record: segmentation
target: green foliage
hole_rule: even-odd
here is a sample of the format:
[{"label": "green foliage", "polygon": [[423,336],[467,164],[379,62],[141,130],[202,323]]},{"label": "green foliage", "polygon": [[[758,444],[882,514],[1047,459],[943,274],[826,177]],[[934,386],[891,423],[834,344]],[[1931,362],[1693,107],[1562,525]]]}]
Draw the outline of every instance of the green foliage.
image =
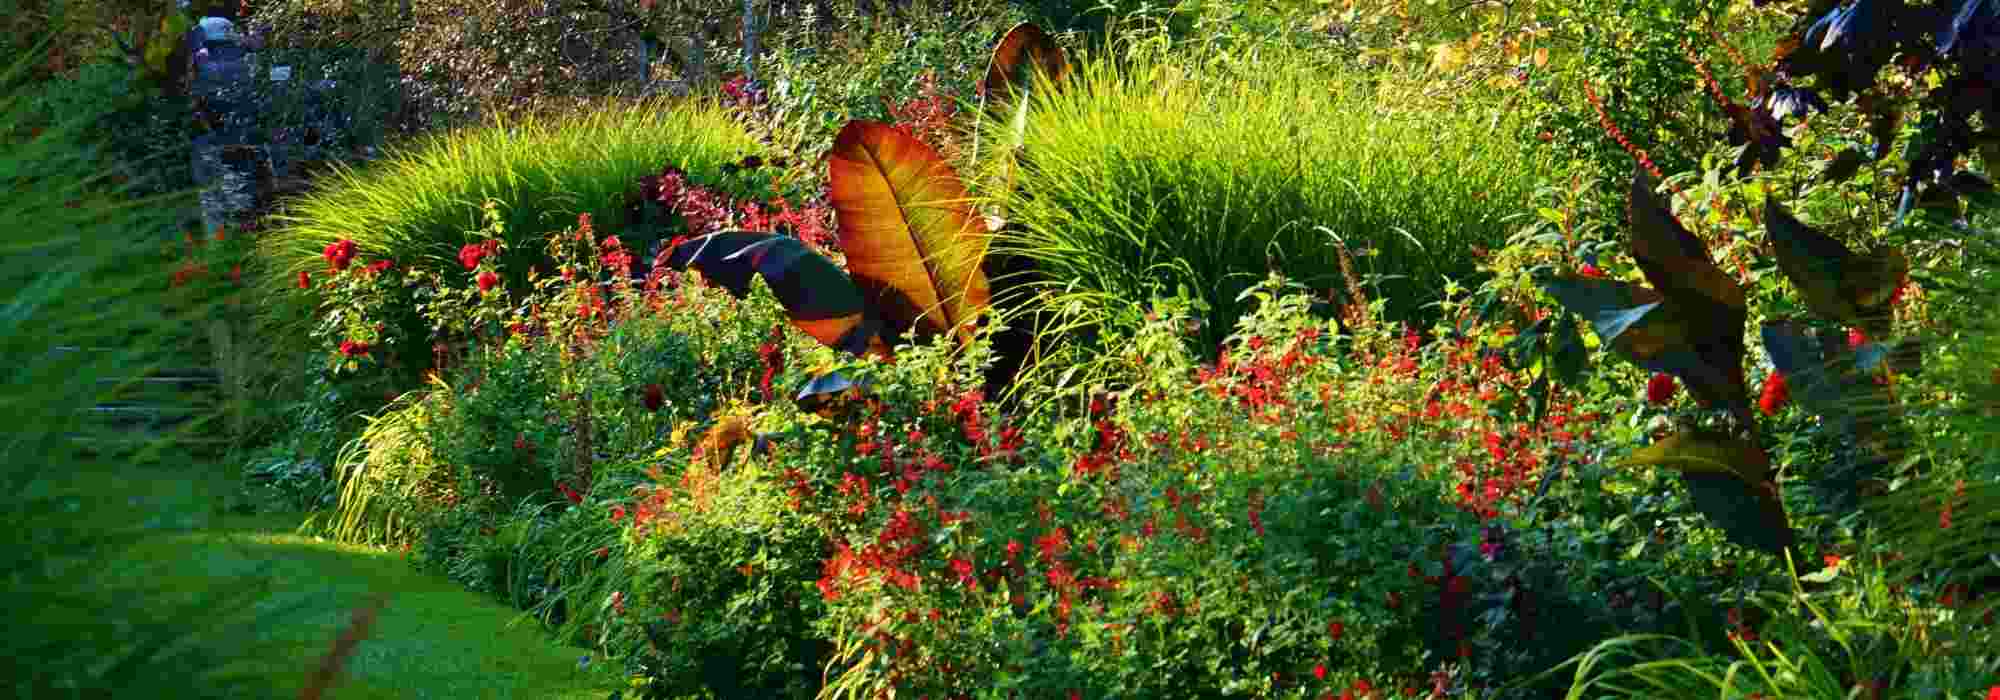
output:
[{"label": "green foliage", "polygon": [[[325,250],[340,240],[354,241],[357,268],[384,259],[394,267],[369,283],[380,286],[379,314],[364,321],[385,324],[373,341],[382,351],[376,358],[400,366],[397,388],[410,388],[418,371],[430,365],[433,344],[404,271],[430,271],[462,281],[471,277],[456,258],[462,244],[484,238],[489,227],[484,202],[497,202],[499,235],[506,236],[500,268],[507,289],[525,289],[530,271],[540,266],[547,275],[549,260],[540,247],[529,243],[587,213],[608,233],[627,235],[625,213],[633,182],[669,163],[712,181],[721,166],[756,147],[712,102],[607,104],[569,119],[533,117],[443,134],[395,151],[383,160],[358,167],[339,167],[273,219],[275,229],[259,240],[259,292],[271,301],[264,312],[271,330],[293,353],[309,352],[307,328],[323,320],[309,310],[326,299],[321,289],[299,290],[300,273],[324,285],[329,275]],[[640,252],[651,242],[641,234],[627,243]]]},{"label": "green foliage", "polygon": [[[188,201],[186,193],[142,198],[83,161],[59,156],[88,148],[94,121],[112,105],[90,102],[37,132],[26,127],[40,119],[25,80],[28,66],[47,57],[43,45],[13,55],[0,77],[0,181],[10,189],[0,212],[10,231],[1,247],[0,284],[11,290],[0,308],[0,350],[11,360],[0,376],[0,408],[11,420],[0,447],[0,497],[12,523],[0,545],[0,589],[19,613],[0,644],[0,673],[13,693],[25,696],[107,696],[141,686],[158,697],[246,697],[269,692],[259,681],[228,675],[232,648],[281,625],[289,611],[277,606],[258,607],[262,581],[250,570],[227,586],[192,592],[178,600],[163,600],[103,562],[140,539],[185,529],[181,517],[147,522],[132,517],[135,503],[118,503],[124,520],[108,522],[99,512],[79,513],[95,492],[75,488],[75,474],[131,474],[147,462],[164,462],[186,479],[190,466],[170,454],[164,441],[142,444],[126,460],[80,458],[77,439],[110,437],[87,421],[85,410],[114,389],[129,388],[135,368],[151,367],[180,340],[177,326],[207,309],[161,318],[114,308],[106,299],[142,300],[160,288],[165,271],[132,243],[174,224],[157,213]],[[56,346],[65,342],[106,352],[63,352]]]},{"label": "green foliage", "polygon": [[[1017,290],[1058,316],[1051,327],[1101,328],[1112,308],[1182,285],[1199,292],[1210,310],[1200,347],[1211,348],[1247,309],[1236,297],[1267,270],[1278,269],[1318,290],[1342,286],[1338,246],[1360,255],[1369,277],[1351,281],[1390,305],[1392,318],[1413,319],[1440,294],[1442,276],[1470,276],[1473,247],[1499,245],[1508,229],[1495,206],[1526,197],[1533,158],[1513,144],[1488,138],[1483,119],[1464,112],[1407,114],[1371,100],[1365,89],[1305,68],[1292,55],[1271,46],[1263,56],[1200,70],[1198,56],[1082,60],[1068,90],[1036,93],[1015,192],[984,193],[1007,211],[1013,228],[995,238],[994,251],[1032,260],[1035,280]],[[1007,142],[1004,125],[989,122],[988,142]],[[1089,366],[1088,350],[1057,362]]]}]

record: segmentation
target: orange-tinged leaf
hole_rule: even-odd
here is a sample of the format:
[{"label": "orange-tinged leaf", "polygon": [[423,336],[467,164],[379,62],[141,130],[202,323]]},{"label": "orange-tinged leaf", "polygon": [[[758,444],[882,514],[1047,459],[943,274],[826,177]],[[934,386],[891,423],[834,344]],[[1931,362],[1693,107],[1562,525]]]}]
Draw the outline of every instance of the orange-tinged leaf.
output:
[{"label": "orange-tinged leaf", "polygon": [[985,77],[976,87],[977,94],[984,100],[989,113],[1002,117],[1013,114],[1016,95],[1025,95],[1033,81],[1032,72],[1039,70],[1052,82],[1061,80],[1068,71],[1066,54],[1043,29],[1030,22],[1023,22],[1010,29],[992,51]]},{"label": "orange-tinged leaf", "polygon": [[922,333],[954,333],[965,343],[972,339],[970,322],[990,302],[989,284],[981,268],[991,234],[972,216],[962,181],[937,152],[915,138],[883,123],[855,120],[843,127],[830,152],[830,198],[836,211],[838,231],[850,274],[873,310],[885,321],[913,324]]}]

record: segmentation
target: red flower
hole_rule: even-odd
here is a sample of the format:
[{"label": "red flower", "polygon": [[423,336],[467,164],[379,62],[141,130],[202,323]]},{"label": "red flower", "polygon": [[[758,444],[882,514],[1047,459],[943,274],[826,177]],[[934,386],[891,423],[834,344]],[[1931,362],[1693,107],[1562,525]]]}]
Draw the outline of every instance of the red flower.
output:
[{"label": "red flower", "polygon": [[342,239],[336,242],[328,244],[323,251],[323,256],[333,271],[338,272],[344,271],[351,262],[356,252],[356,245],[352,240]]},{"label": "red flower", "polygon": [[1589,263],[1586,263],[1578,269],[1578,273],[1584,277],[1591,278],[1602,278],[1604,275],[1602,271],[1594,265]]},{"label": "red flower", "polygon": [[369,352],[370,348],[369,344],[348,340],[343,340],[339,347],[339,351],[343,356],[350,357],[357,357],[365,355]]},{"label": "red flower", "polygon": [[649,383],[643,389],[643,404],[649,412],[657,412],[664,404],[663,388],[657,383]]},{"label": "red flower", "polygon": [[1986,696],[1986,700],[2000,700],[2000,684],[1996,684],[1990,688]]},{"label": "red flower", "polygon": [[611,510],[610,518],[612,522],[619,522],[626,514],[625,509],[621,506],[614,506]]},{"label": "red flower", "polygon": [[1317,664],[1313,670],[1314,677],[1318,680],[1324,680],[1328,674],[1328,668],[1323,664]]},{"label": "red flower", "polygon": [[1765,381],[1759,401],[1759,406],[1764,415],[1772,416],[1788,402],[1789,397],[1788,384],[1784,374],[1774,371]]},{"label": "red flower", "polygon": [[975,582],[973,562],[961,557],[954,557],[949,564],[953,573],[957,575],[959,583],[967,588],[972,588]]},{"label": "red flower", "polygon": [[388,270],[393,266],[393,261],[385,259],[372,263],[367,267],[367,271],[372,274],[379,274]]},{"label": "red flower", "polygon": [[1848,332],[1847,338],[1850,349],[1857,349],[1869,342],[1869,338],[1864,330],[1859,328],[1850,328]]},{"label": "red flower", "polygon": [[497,274],[489,270],[481,272],[476,279],[479,288],[481,292],[488,292],[500,283],[500,279]]},{"label": "red flower", "polygon": [[1327,627],[1328,632],[1331,638],[1336,641],[1340,639],[1344,634],[1344,623],[1337,621],[1329,623]]},{"label": "red flower", "polygon": [[559,483],[558,485],[563,494],[572,504],[581,504],[582,496],[568,485]]},{"label": "red flower", "polygon": [[297,287],[302,290],[310,289],[312,285],[312,281],[308,272],[300,270],[297,274]]},{"label": "red flower", "polygon": [[457,258],[467,270],[476,269],[488,252],[481,244],[469,243],[461,247]]},{"label": "red flower", "polygon": [[1670,401],[1676,392],[1677,386],[1674,378],[1670,375],[1663,373],[1655,373],[1648,382],[1646,389],[1646,394],[1649,401],[1655,404],[1664,404]]}]

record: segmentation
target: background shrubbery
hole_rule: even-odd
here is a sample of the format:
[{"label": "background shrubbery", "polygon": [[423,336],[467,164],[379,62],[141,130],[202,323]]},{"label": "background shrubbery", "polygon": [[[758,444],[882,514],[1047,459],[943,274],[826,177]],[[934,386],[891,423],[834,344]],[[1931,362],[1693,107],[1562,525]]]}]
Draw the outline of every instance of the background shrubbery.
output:
[{"label": "background shrubbery", "polygon": [[[948,697],[1468,696],[1972,697],[1993,687],[1993,543],[1995,362],[1990,191],[1961,176],[1909,208],[1890,196],[1927,157],[1922,118],[1884,130],[1879,111],[1840,101],[1787,129],[1783,157],[1748,167],[1727,97],[1744,94],[1799,7],[1629,0],[1557,5],[1189,3],[1094,15],[1077,3],[766,3],[746,35],[736,3],[400,4],[373,1],[252,7],[278,61],[341,43],[376,116],[416,132],[380,162],[336,169],[257,232],[187,235],[166,309],[225,315],[200,301],[245,294],[260,308],[279,433],[246,462],[268,481],[259,507],[316,509],[305,531],[407,554],[419,569],[499,598],[629,678],[628,696],[820,696],[881,691]],[[789,322],[796,280],[756,277],[742,296],[665,263],[654,245],[732,227],[777,230],[790,248],[844,265],[820,157],[849,118],[891,120],[966,173],[1003,251],[1032,259],[1042,298],[1002,295],[1000,317],[1056,344],[1010,384],[988,370],[1012,351],[996,323],[967,340],[893,338],[894,351],[859,359],[825,347]],[[1660,249],[1634,245],[1635,229],[1672,219],[1745,295],[1743,329],[1699,321],[1646,331],[1660,345],[1741,340],[1756,413],[1726,419],[1680,379],[1606,359],[1632,350],[1600,314],[1579,313],[1548,284],[1659,283]],[[1782,264],[1774,202],[1869,261],[1902,249],[1912,273],[1878,318],[1824,319]],[[1908,434],[1893,461],[1860,452],[1797,370],[1774,365],[1759,325],[1779,318],[1810,326],[1873,363],[1845,404]],[[1021,151],[971,96],[995,36],[1022,18],[1046,20],[1078,69],[1063,89],[1037,84]],[[1745,537],[1742,512],[1713,508],[1674,440],[1746,417],[1749,449],[1769,458],[1776,527]],[[137,83],[106,62],[50,75],[29,110],[124,100]],[[25,149],[16,185],[91,168],[88,157]],[[1889,68],[1885,92],[1920,114],[1923,73]],[[95,142],[112,152],[140,130],[100,121]],[[1634,156],[1668,176],[1627,185]],[[1992,154],[1973,149],[1951,167],[1990,171]],[[748,66],[737,53],[753,34],[767,53]],[[1836,174],[1843,150],[1882,152]],[[653,86],[630,80],[657,47]],[[1749,547],[1784,530],[1793,547]]]}]

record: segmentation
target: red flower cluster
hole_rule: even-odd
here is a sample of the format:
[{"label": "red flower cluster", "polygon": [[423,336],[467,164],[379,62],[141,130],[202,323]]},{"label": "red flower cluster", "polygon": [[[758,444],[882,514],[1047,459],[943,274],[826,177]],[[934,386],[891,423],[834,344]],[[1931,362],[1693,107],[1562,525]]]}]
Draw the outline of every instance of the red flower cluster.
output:
[{"label": "red flower cluster", "polygon": [[363,356],[369,353],[371,348],[368,344],[351,340],[343,340],[339,347],[339,351],[342,356],[351,358]]},{"label": "red flower cluster", "polygon": [[353,259],[357,251],[357,245],[350,239],[342,239],[333,243],[328,244],[323,250],[323,257],[328,263],[331,270],[336,273],[345,271]]},{"label": "red flower cluster", "polygon": [[1663,373],[1655,373],[1649,380],[1646,387],[1646,396],[1648,401],[1657,405],[1662,405],[1671,401],[1677,391],[1677,385],[1673,376]]},{"label": "red flower cluster", "polygon": [[783,352],[784,326],[780,324],[773,326],[769,339],[758,347],[758,355],[764,367],[764,371],[759,385],[765,404],[773,401],[773,380],[785,370],[785,357]]},{"label": "red flower cluster", "polygon": [[458,256],[459,261],[468,271],[477,269],[485,258],[497,255],[500,248],[500,242],[496,239],[489,239],[479,243],[469,243],[461,247]]},{"label": "red flower cluster", "polygon": [[1788,402],[1789,398],[1788,382],[1784,374],[1774,371],[1766,380],[1762,388],[1759,403],[1760,410],[1766,416],[1773,416]]},{"label": "red flower cluster", "polygon": [[918,93],[916,97],[894,105],[885,98],[884,102],[893,120],[893,127],[933,147],[948,158],[952,158],[958,148],[952,122],[957,112],[957,100],[953,91],[938,86],[934,73],[927,71],[918,80]]}]

